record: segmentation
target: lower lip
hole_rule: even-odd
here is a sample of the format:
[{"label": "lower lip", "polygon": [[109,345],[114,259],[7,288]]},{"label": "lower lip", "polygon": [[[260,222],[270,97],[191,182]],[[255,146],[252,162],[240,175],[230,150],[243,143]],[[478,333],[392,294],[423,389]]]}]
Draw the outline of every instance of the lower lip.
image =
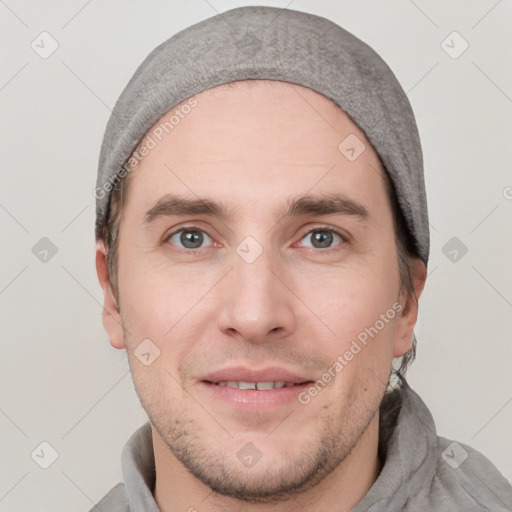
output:
[{"label": "lower lip", "polygon": [[309,387],[312,383],[305,383],[287,387],[277,388],[266,390],[246,390],[225,386],[221,386],[203,381],[199,383],[214,399],[221,400],[228,403],[234,407],[238,407],[247,410],[261,411],[262,408],[270,408],[284,405],[294,401],[298,401],[298,395]]}]

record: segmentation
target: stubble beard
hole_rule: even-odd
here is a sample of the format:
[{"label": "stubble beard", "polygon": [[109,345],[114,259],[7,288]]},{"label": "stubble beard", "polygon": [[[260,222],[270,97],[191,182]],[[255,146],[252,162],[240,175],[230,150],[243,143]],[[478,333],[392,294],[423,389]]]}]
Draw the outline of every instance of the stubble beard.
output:
[{"label": "stubble beard", "polygon": [[[206,428],[197,428],[197,421],[183,414],[178,417],[172,415],[171,407],[155,404],[146,404],[141,400],[152,424],[173,455],[191,474],[215,493],[249,503],[262,503],[283,502],[303,493],[317,485],[343,463],[363,436],[378,410],[364,409],[365,417],[359,416],[360,421],[356,424],[350,420],[352,414],[345,414],[346,419],[341,426],[331,417],[324,418],[320,434],[314,439],[305,443],[300,453],[282,454],[278,463],[267,464],[265,460],[265,447],[258,441],[257,446],[262,453],[261,459],[251,468],[245,467],[238,459],[235,453],[226,455],[234,441],[224,432],[225,444],[214,446]],[[221,427],[209,425],[213,429]],[[167,415],[161,411],[170,411]]]}]

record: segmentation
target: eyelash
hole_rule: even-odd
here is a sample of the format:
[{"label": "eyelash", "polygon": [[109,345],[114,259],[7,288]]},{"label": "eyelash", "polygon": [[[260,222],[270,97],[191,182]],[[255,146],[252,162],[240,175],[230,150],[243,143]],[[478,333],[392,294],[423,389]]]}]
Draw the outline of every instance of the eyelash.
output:
[{"label": "eyelash", "polygon": [[[331,232],[339,236],[342,242],[339,245],[344,245],[348,243],[348,237],[336,229],[326,226],[315,226],[303,234],[300,239],[301,240],[313,232]],[[170,238],[183,231],[198,231],[204,233],[211,238],[212,238],[205,230],[197,226],[189,225],[191,226],[182,226],[163,238],[165,243],[169,242]],[[324,253],[330,253],[337,250],[337,245],[333,247],[324,249],[311,247],[309,248],[315,252]],[[201,248],[197,249],[179,248],[178,250],[183,253],[197,253]]]}]

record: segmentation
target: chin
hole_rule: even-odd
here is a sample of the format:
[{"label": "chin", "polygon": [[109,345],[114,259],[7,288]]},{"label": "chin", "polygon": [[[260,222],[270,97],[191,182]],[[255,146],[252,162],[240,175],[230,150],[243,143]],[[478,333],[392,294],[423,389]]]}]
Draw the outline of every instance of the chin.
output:
[{"label": "chin", "polygon": [[295,436],[296,432],[286,437],[278,436],[271,440],[266,438],[273,432],[260,432],[238,436],[234,439],[226,435],[221,441],[207,436],[203,430],[194,432],[193,426],[190,422],[182,425],[183,429],[175,430],[162,437],[178,461],[197,479],[217,494],[250,503],[267,503],[284,501],[315,486],[337,467],[351,450],[329,429],[315,434]]},{"label": "chin", "polygon": [[267,503],[284,501],[296,496],[314,486],[330,472],[325,464],[327,460],[323,458],[304,465],[305,460],[277,464],[272,462],[263,463],[261,459],[253,468],[243,468],[239,465],[225,463],[196,466],[188,461],[188,469],[194,476],[215,493],[238,500],[250,503]]}]

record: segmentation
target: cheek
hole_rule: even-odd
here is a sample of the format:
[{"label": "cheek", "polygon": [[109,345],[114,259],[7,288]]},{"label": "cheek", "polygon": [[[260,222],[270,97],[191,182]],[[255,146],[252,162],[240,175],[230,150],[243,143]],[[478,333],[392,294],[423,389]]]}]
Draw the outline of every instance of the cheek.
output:
[{"label": "cheek", "polygon": [[143,405],[150,410],[158,410],[163,404],[165,395],[174,395],[177,404],[182,394],[179,383],[179,361],[190,349],[191,336],[187,334],[187,314],[191,308],[190,304],[197,302],[197,296],[190,290],[184,294],[180,284],[165,279],[156,272],[143,271],[139,273],[133,272],[129,273],[129,278],[125,281],[122,312],[123,324],[125,328],[125,340],[133,381]]},{"label": "cheek", "polygon": [[[363,377],[372,373],[387,379],[387,372],[391,363],[394,343],[395,325],[399,307],[397,300],[398,288],[396,283],[391,283],[383,269],[376,271],[355,272],[352,268],[350,271],[334,273],[310,290],[308,304],[322,322],[329,327],[331,336],[325,337],[325,350],[329,352],[329,358],[333,364],[337,361],[343,366],[342,371],[348,378],[348,374],[359,374]],[[340,370],[339,363],[336,368]]]},{"label": "cheek", "polygon": [[160,338],[162,334],[163,323],[166,318],[169,311],[169,297],[163,295],[165,287],[162,282],[156,282],[149,276],[143,276],[133,272],[127,272],[121,293],[123,312],[126,319],[131,338]]},{"label": "cheek", "polygon": [[345,334],[356,335],[358,331],[376,322],[380,316],[393,306],[398,296],[398,276],[390,278],[388,269],[380,269],[371,271],[348,268],[323,276],[320,281],[317,276],[309,282],[303,281],[303,296],[308,297],[308,303],[313,311],[318,312],[318,316],[328,324],[337,335]]},{"label": "cheek", "polygon": [[138,258],[127,259],[120,275],[120,285],[121,305],[133,331],[145,337],[153,336],[163,342],[170,330],[181,322],[191,310],[206,290],[204,281],[182,267],[171,270],[158,264],[148,264],[149,258]]}]

